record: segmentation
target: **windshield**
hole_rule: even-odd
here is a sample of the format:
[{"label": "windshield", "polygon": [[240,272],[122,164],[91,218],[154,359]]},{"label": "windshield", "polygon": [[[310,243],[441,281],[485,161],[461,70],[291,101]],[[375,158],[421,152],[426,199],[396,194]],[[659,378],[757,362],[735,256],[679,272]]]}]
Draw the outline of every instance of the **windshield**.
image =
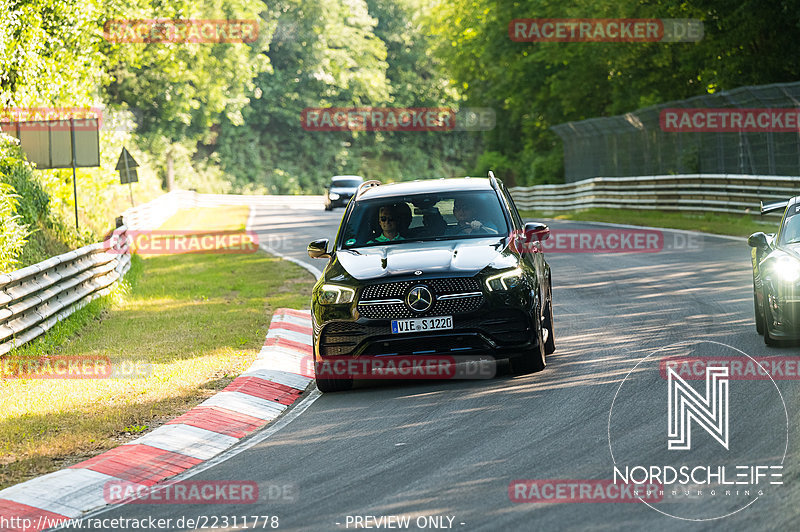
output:
[{"label": "windshield", "polygon": [[800,204],[799,204],[789,208],[789,209],[786,213],[782,229],[780,235],[780,244],[788,244],[800,242],[800,216],[798,216],[798,211],[800,211]]},{"label": "windshield", "polygon": [[331,183],[331,188],[356,188],[364,181],[357,179],[334,179]]},{"label": "windshield", "polygon": [[411,241],[448,240],[508,234],[508,225],[495,191],[463,191],[459,192],[443,192],[359,201],[355,206],[342,230],[339,249],[347,249],[366,246],[394,244]]}]

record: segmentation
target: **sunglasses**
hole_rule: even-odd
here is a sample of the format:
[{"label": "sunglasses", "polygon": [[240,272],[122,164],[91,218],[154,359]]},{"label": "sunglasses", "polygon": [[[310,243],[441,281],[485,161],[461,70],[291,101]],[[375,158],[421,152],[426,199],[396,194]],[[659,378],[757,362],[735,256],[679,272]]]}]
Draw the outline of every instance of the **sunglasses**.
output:
[{"label": "sunglasses", "polygon": [[382,216],[380,218],[381,223],[382,222],[394,222],[395,220],[396,219],[392,217]]}]

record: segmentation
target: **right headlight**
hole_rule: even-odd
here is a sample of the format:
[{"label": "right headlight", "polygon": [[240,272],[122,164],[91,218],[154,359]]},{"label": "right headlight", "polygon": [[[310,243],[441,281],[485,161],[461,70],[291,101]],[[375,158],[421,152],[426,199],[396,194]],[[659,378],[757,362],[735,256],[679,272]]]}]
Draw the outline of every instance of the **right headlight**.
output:
[{"label": "right headlight", "polygon": [[771,272],[781,281],[789,283],[793,283],[800,280],[800,265],[796,259],[788,256],[781,256],[771,265]]},{"label": "right headlight", "polygon": [[338,200],[340,196],[339,195],[339,194],[331,192],[328,196],[330,200]]},{"label": "right headlight", "polygon": [[522,283],[524,273],[521,268],[518,267],[511,270],[499,273],[488,277],[485,282],[489,290],[492,291],[507,290],[512,289]]},{"label": "right headlight", "polygon": [[355,291],[350,288],[342,286],[330,284],[326,284],[322,286],[318,299],[319,304],[325,305],[346,304],[353,302]]}]

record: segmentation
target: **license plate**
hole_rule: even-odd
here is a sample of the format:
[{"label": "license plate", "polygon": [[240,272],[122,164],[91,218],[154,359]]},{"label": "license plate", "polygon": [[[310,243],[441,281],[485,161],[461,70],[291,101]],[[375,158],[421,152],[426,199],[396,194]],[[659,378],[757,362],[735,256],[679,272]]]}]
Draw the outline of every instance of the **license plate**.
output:
[{"label": "license plate", "polygon": [[453,316],[442,316],[440,317],[434,317],[410,319],[398,320],[392,320],[391,325],[392,334],[396,334],[453,329]]}]

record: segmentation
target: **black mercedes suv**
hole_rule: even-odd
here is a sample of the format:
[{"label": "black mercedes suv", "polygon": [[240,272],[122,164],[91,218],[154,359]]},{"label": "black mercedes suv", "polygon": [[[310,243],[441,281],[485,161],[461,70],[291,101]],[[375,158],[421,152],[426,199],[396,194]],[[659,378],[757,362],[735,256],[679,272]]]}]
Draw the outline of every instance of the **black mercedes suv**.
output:
[{"label": "black mercedes suv", "polygon": [[[344,214],[336,239],[330,250],[327,238],[308,244],[309,257],[330,260],[312,292],[313,349],[315,364],[342,362],[341,366],[371,357],[391,358],[460,357],[476,355],[509,360],[514,373],[530,373],[545,368],[545,355],[555,351],[550,270],[539,243],[550,235],[548,227],[540,223],[524,224],[506,187],[490,173],[490,178],[434,179],[383,185],[374,180],[362,184]],[[317,387],[323,392],[350,389],[352,376],[316,372]]]}]

